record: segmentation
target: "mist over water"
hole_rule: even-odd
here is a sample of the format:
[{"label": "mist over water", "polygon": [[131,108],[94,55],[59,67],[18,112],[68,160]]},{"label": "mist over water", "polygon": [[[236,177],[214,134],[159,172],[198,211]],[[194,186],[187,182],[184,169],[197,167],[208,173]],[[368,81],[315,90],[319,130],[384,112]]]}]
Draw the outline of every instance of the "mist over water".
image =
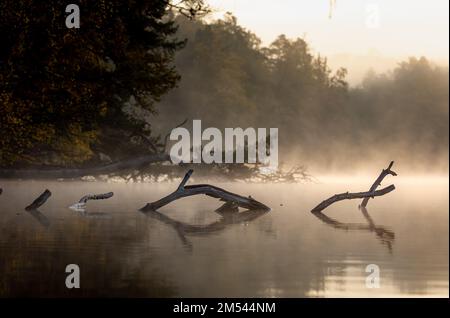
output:
[{"label": "mist over water", "polygon": [[[412,47],[443,43],[407,28],[389,24],[388,46],[364,56],[335,54],[354,45],[358,36],[368,41],[368,29],[340,25],[353,33],[333,38],[323,30],[332,25],[325,14],[320,23],[300,19],[322,31],[334,55],[327,56],[314,49],[315,38],[277,35],[268,43],[247,28],[230,12],[217,21],[203,16],[203,1],[182,1],[178,5],[165,1],[135,1],[83,2],[81,30],[68,30],[56,21],[64,21],[63,1],[22,4],[4,0],[0,6],[0,32],[4,44],[0,49],[0,125],[5,135],[0,140],[0,174],[11,179],[0,181],[0,297],[374,297],[449,297],[449,175],[449,62],[436,62],[432,55],[407,57],[397,60],[381,58],[408,42],[390,40],[402,33],[414,36]],[[211,126],[222,137],[226,128],[277,129],[279,171],[271,175],[260,173],[269,168],[259,163],[223,165],[166,161],[174,141],[167,141],[175,126],[193,136],[192,123],[200,119],[203,131]],[[223,202],[204,195],[183,198],[154,211],[140,212],[140,208],[173,192],[188,169],[196,171],[188,184],[209,183],[263,203],[246,206],[272,208],[234,211],[236,198],[223,204],[230,209],[216,210]],[[310,213],[316,205],[335,194],[368,191],[378,175],[393,160],[397,176],[387,175],[381,187],[395,184],[395,191],[370,199],[367,209],[359,208],[360,200],[342,200],[320,212]],[[281,19],[313,14],[301,0],[276,10],[260,12]],[[81,289],[66,289],[66,265],[77,264],[81,272]],[[113,198],[87,202],[87,209],[68,209],[87,194],[112,193]],[[37,210],[24,209],[47,188],[53,193],[47,202]],[[367,266],[380,268],[380,288],[369,288]],[[401,23],[405,10],[391,3],[391,22]],[[422,19],[442,10],[422,11],[422,2],[408,3]],[[16,180],[17,175],[29,177],[51,175],[53,180]],[[340,21],[356,21],[350,10]],[[328,2],[314,2],[317,9],[327,8]],[[200,144],[186,146],[201,150]],[[229,158],[239,157],[229,150]],[[252,18],[257,7],[250,7]],[[67,180],[55,180],[63,174]]]},{"label": "mist over water", "polygon": [[173,90],[158,103],[158,115],[150,122],[155,131],[168,131],[187,118],[189,123],[195,119],[201,119],[203,127],[232,128],[262,127],[279,129],[279,162],[288,165],[306,165],[313,174],[342,173],[370,173],[381,168],[392,160],[396,161],[404,174],[448,173],[449,148],[448,131],[449,119],[448,66],[434,63],[426,57],[412,57],[397,61],[381,71],[369,71],[362,75],[358,85],[349,84],[351,78],[345,66],[359,61],[347,61],[325,56],[312,51],[308,42],[300,38],[291,38],[281,35],[268,45],[263,46],[257,35],[242,27],[234,16],[228,15],[222,20],[207,23],[202,21],[188,21],[179,17],[179,36],[187,39],[187,46],[175,56],[175,64],[181,76],[179,87]]},{"label": "mist over water", "polygon": [[[317,182],[301,184],[258,184],[224,183],[218,185],[228,190],[252,197],[272,207],[271,212],[255,214],[250,218],[223,218],[213,211],[222,203],[203,195],[179,200],[159,210],[164,217],[137,211],[146,203],[154,201],[174,190],[179,183],[141,183],[14,181],[2,181],[3,193],[0,197],[0,228],[2,235],[0,246],[0,296],[76,296],[197,297],[256,297],[354,296],[358,297],[429,296],[448,297],[448,195],[449,185],[447,176],[432,178],[407,178],[400,176],[395,178],[387,177],[383,184],[395,183],[396,190],[384,196],[369,200],[366,215],[358,208],[359,200],[348,200],[337,203],[324,210],[322,215],[311,214],[310,209],[333,194],[348,191],[366,191],[375,177],[344,178],[333,176],[320,176]],[[109,200],[89,202],[87,210],[81,213],[66,208],[87,193],[104,193],[112,190],[116,194]],[[65,265],[77,263],[81,271],[81,290],[65,289]],[[366,289],[366,267],[369,263],[379,265],[381,279],[380,288]],[[28,212],[22,209],[46,188],[54,194],[38,211]]]}]

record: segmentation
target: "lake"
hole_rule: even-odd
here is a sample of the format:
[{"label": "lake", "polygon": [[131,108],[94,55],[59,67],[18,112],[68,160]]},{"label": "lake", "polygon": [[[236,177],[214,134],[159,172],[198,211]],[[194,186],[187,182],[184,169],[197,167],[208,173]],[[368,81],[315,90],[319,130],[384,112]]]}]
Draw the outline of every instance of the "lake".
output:
[{"label": "lake", "polygon": [[[249,195],[271,207],[272,211],[244,211],[237,215],[222,216],[213,211],[222,204],[217,200],[206,196],[184,198],[160,209],[159,213],[142,213],[137,209],[173,191],[178,182],[135,183],[64,181],[0,181],[3,192],[0,198],[0,296],[67,297],[115,296],[132,297],[412,297],[449,297],[449,188],[448,177],[387,177],[383,185],[396,184],[396,190],[384,196],[371,199],[365,212],[358,208],[359,200],[348,200],[335,203],[316,216],[309,211],[320,202],[336,193],[367,191],[373,181],[373,176],[366,178],[317,177],[318,181],[301,184],[264,184],[220,183],[216,185],[242,195]],[[88,193],[102,193],[114,191],[112,199],[89,202],[87,210],[81,213],[67,208]],[[77,264],[80,269],[80,289],[66,289],[67,264]],[[23,209],[47,188],[52,192],[51,199],[36,212]],[[375,264],[379,270],[379,289],[366,284],[366,266]]]}]

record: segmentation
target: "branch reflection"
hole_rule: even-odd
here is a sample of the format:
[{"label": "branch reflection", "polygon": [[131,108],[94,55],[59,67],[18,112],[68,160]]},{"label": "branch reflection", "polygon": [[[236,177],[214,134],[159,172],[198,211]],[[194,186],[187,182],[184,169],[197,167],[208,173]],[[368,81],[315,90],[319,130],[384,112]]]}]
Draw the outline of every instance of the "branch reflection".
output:
[{"label": "branch reflection", "polygon": [[356,223],[348,223],[340,222],[334,219],[329,217],[321,212],[313,212],[312,214],[320,220],[326,224],[331,226],[336,229],[348,231],[364,231],[371,232],[375,233],[376,238],[380,241],[382,245],[386,246],[390,253],[393,253],[392,246],[395,240],[395,233],[391,230],[383,226],[376,225],[374,221],[368,212],[366,208],[360,207],[362,214],[366,220],[368,224]]},{"label": "branch reflection", "polygon": [[185,247],[192,250],[192,244],[186,237],[187,235],[198,236],[209,235],[223,231],[230,225],[251,222],[269,212],[271,210],[247,210],[240,212],[236,209],[231,208],[225,210],[223,206],[215,211],[222,217],[217,221],[204,225],[196,225],[178,221],[169,217],[166,215],[154,210],[143,212],[146,216],[156,219],[174,228]]},{"label": "branch reflection", "polygon": [[28,213],[35,219],[44,227],[47,228],[50,226],[50,222],[48,218],[38,210],[37,209],[34,209],[30,210],[26,210],[27,214]]}]

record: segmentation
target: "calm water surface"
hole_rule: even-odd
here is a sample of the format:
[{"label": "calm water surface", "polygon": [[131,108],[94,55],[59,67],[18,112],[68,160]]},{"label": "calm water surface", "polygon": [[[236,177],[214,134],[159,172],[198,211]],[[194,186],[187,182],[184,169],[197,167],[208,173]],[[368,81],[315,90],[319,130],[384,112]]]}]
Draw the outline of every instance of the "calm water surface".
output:
[{"label": "calm water surface", "polygon": [[[448,221],[449,213],[448,178],[406,179],[399,177],[393,180],[398,189],[388,195],[370,200],[366,212],[358,209],[358,201],[344,201],[331,206],[320,216],[309,212],[316,204],[334,194],[347,191],[366,191],[373,179],[350,180],[322,178],[319,183],[291,185],[271,185],[232,183],[218,185],[236,193],[250,195],[273,208],[270,212],[255,211],[223,217],[213,211],[221,205],[217,200],[204,196],[185,198],[163,208],[157,213],[145,214],[138,211],[140,207],[167,194],[177,188],[175,183],[131,184],[96,182],[0,181],[3,193],[0,197],[0,296],[46,296],[215,297],[403,297],[449,296],[449,236]],[[86,212],[77,212],[66,208],[88,193],[100,193],[114,190],[115,196],[109,200],[89,202]],[[68,290],[65,286],[65,265],[74,263],[81,267],[81,288]],[[48,187],[54,195],[38,211],[28,212],[23,209]],[[366,288],[366,269],[370,263],[380,267],[380,288]]]}]

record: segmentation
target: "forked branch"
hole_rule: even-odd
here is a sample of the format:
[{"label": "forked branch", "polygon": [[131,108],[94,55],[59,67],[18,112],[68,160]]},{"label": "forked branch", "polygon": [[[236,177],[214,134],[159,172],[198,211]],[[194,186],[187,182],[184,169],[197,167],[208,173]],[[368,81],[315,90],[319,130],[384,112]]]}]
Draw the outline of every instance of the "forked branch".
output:
[{"label": "forked branch", "polygon": [[311,210],[311,212],[316,213],[322,211],[330,205],[336,202],[348,199],[364,199],[360,207],[365,208],[369,199],[377,196],[381,196],[390,192],[394,190],[396,186],[392,185],[379,190],[376,190],[381,183],[385,176],[389,175],[397,176],[397,174],[393,171],[391,169],[395,161],[391,161],[387,169],[383,169],[381,173],[367,192],[350,193],[348,192],[334,195],[321,203]]},{"label": "forked branch", "polygon": [[233,203],[239,207],[251,210],[256,209],[270,210],[270,208],[250,196],[246,197],[233,193],[212,185],[206,184],[190,185],[186,186],[186,184],[193,172],[191,168],[186,174],[177,189],[172,193],[167,196],[162,198],[159,200],[148,204],[141,209],[141,211],[154,211],[178,199],[189,196],[201,194],[220,199],[221,201]]},{"label": "forked branch", "polygon": [[392,185],[389,186],[382,189],[370,192],[365,192],[351,193],[347,192],[345,193],[337,194],[325,200],[310,211],[312,212],[319,212],[323,210],[332,204],[336,202],[348,199],[349,199],[372,198],[377,196],[381,196],[390,192],[394,190],[396,186]]},{"label": "forked branch", "polygon": [[[394,163],[394,161],[391,161],[387,169],[383,169],[379,176],[375,181],[371,187],[370,186],[369,192],[372,192],[376,190],[378,186],[380,186],[383,179],[388,175],[397,176],[397,173],[391,170],[392,167]],[[370,197],[365,197],[367,198],[364,198],[361,204],[361,207],[366,207]]]}]

